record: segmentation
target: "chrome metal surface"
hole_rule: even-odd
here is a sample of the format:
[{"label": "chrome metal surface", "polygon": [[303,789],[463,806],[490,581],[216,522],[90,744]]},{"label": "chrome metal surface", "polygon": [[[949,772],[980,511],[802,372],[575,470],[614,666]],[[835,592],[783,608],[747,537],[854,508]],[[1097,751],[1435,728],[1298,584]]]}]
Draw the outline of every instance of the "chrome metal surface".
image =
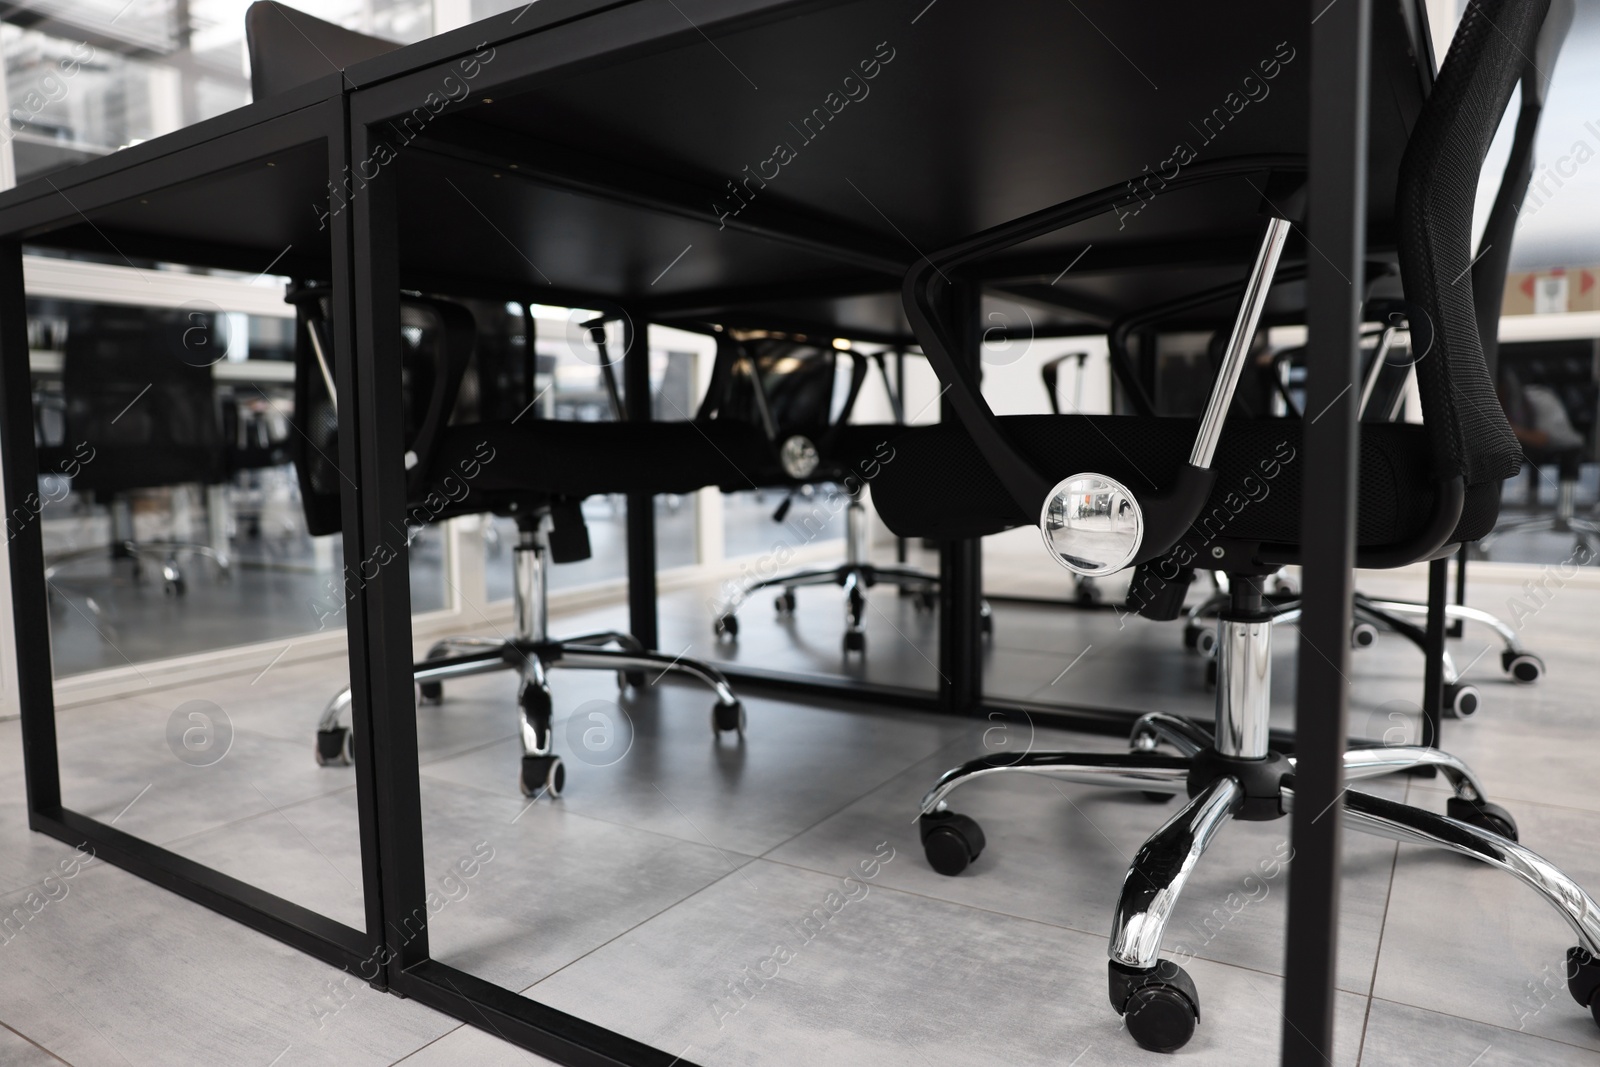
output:
[{"label": "chrome metal surface", "polygon": [[[550,755],[553,751],[553,731],[551,722],[533,722],[524,713],[519,719],[524,756]],[[542,690],[545,708],[551,707],[552,703],[545,667],[538,656],[528,656],[519,665],[522,691],[532,688]],[[523,692],[519,692],[519,703],[523,704]]]},{"label": "chrome metal surface", "polygon": [[1202,419],[1189,460],[1190,465],[1203,469],[1210,467],[1236,386],[1253,341],[1281,254],[1290,231],[1290,222],[1274,217],[1269,222],[1261,243],[1207,407]]},{"label": "chrome metal surface", "polygon": [[1487,796],[1481,782],[1469,766],[1455,756],[1435,748],[1419,746],[1384,746],[1348,750],[1344,757],[1345,779],[1350,780],[1373,778],[1423,767],[1434,767],[1449,780],[1457,796],[1469,800],[1483,800]]},{"label": "chrome metal surface", "polygon": [[925,814],[934,811],[952,791],[976,779],[995,774],[1018,773],[1046,776],[1054,779],[1110,788],[1179,794],[1186,791],[1189,766],[1187,758],[1148,753],[1086,753],[1028,752],[1020,756],[984,757],[947,771],[924,797],[920,809]]},{"label": "chrome metal surface", "polygon": [[780,448],[780,462],[785,472],[789,477],[799,480],[810,478],[815,472],[820,464],[820,455],[814,443],[804,435],[795,434],[785,439]]},{"label": "chrome metal surface", "polygon": [[1373,391],[1384,367],[1387,355],[1394,341],[1398,328],[1394,326],[1385,326],[1380,334],[1362,388],[1358,410],[1358,418],[1364,415]]},{"label": "chrome metal surface", "polygon": [[1248,759],[1264,758],[1268,753],[1271,686],[1271,619],[1237,620],[1218,618],[1218,630],[1215,747],[1223,755]]},{"label": "chrome metal surface", "polygon": [[480,650],[479,658],[465,662],[448,662],[432,665],[425,663],[417,666],[414,672],[414,680],[419,683],[426,682],[436,682],[450,679],[513,669],[517,666],[496,653]]},{"label": "chrome metal surface", "polygon": [[1511,874],[1535,890],[1563,916],[1578,937],[1581,945],[1592,954],[1600,955],[1600,905],[1564,872],[1525,846],[1478,827],[1424,810],[1350,789],[1344,796],[1344,820],[1348,828],[1397,841],[1440,848],[1473,858]]},{"label": "chrome metal surface", "polygon": [[326,706],[319,720],[318,727],[319,731],[326,731],[338,728],[346,711],[350,708],[353,698],[351,689],[347,686],[337,694]]},{"label": "chrome metal surface", "polygon": [[846,559],[851,566],[868,563],[868,525],[866,512],[864,506],[859,499],[851,498],[846,510]]},{"label": "chrome metal surface", "polygon": [[1141,738],[1149,737],[1152,751],[1156,741],[1164,741],[1176,748],[1185,756],[1192,756],[1212,745],[1212,739],[1204,730],[1187,719],[1167,713],[1153,712],[1142,715],[1136,722],[1130,734],[1130,743],[1137,751],[1146,751],[1140,745]]},{"label": "chrome metal surface", "polygon": [[547,635],[547,562],[548,536],[545,517],[540,519],[535,529],[520,531],[518,543],[513,553],[514,622],[517,638],[526,641],[544,641]]},{"label": "chrome metal surface", "polygon": [[1108,952],[1111,959],[1125,966],[1148,969],[1158,962],[1164,931],[1190,874],[1214,838],[1243,800],[1243,788],[1235,778],[1220,778],[1193,799],[1145,842],[1135,857],[1123,884],[1115,912]]},{"label": "chrome metal surface", "polygon": [[1108,575],[1125,568],[1138,552],[1144,533],[1143,512],[1136,498],[1123,484],[1107,476],[1086,471],[1061,480],[1047,496],[1038,521],[1047,550],[1056,561],[1074,573],[1091,577]]},{"label": "chrome metal surface", "polygon": [[[1517,633],[1510,625],[1491,613],[1462,605],[1446,604],[1446,618],[1473,622],[1488,626],[1500,636],[1506,648],[1515,652],[1523,651]],[[1400,601],[1381,600],[1368,598],[1367,603],[1378,610],[1393,614],[1427,616],[1426,604]]]},{"label": "chrome metal surface", "polygon": [[[729,706],[738,701],[726,678],[715,668],[703,661],[681,657],[676,658],[659,653],[607,649],[588,646],[564,647],[561,658],[549,664],[549,668],[595,669],[621,671],[632,670],[656,671],[657,675],[668,672],[686,674],[699,680],[712,689],[719,703]],[[657,678],[650,678],[652,684]]]}]

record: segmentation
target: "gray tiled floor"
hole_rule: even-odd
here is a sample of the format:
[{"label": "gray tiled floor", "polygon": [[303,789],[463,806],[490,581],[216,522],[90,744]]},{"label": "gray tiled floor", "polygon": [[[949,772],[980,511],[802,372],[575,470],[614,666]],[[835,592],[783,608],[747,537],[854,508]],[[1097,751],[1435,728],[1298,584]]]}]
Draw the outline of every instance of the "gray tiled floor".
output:
[{"label": "gray tiled floor", "polygon": [[[989,848],[966,875],[946,880],[926,869],[911,818],[916,798],[943,767],[997,744],[1107,749],[1117,741],[1036,729],[1023,717],[996,724],[746,697],[751,727],[745,743],[711,740],[705,692],[675,683],[620,697],[607,673],[556,672],[557,745],[570,756],[567,795],[528,806],[516,791],[514,680],[504,674],[451,683],[446,703],[421,710],[426,877],[440,902],[429,933],[436,957],[700,1064],[1150,1064],[1105,1004],[1104,937],[1126,859],[1175,806],[1040,780],[988,780],[960,793],[958,807],[984,823]],[[538,1059],[416,1004],[373,993],[329,968],[103,863],[93,863],[0,945],[0,1064],[384,1065],[530,1064]],[[310,726],[344,668],[337,658],[268,674],[164,690],[60,715],[68,802],[352,925],[362,920],[352,775],[309,760]],[[1600,1064],[1600,1029],[1565,996],[1529,1002],[1530,990],[1560,969],[1570,932],[1518,882],[1458,858],[1351,835],[1345,845],[1337,1064]],[[1524,840],[1597,890],[1594,688],[1600,681],[1587,631],[1600,591],[1572,586],[1527,622],[1525,637],[1551,668],[1536,688],[1506,682],[1494,648],[1471,666],[1486,703],[1477,720],[1447,723],[1446,746],[1471,760],[1520,820]],[[1276,1062],[1287,874],[1265,879],[1266,895],[1219,923],[1216,909],[1283,846],[1287,823],[1230,825],[1189,885],[1167,940],[1192,952],[1205,1020],[1180,1062],[1254,1065]],[[1086,705],[1209,713],[1201,660],[1181,649],[1176,627],[1093,614],[1000,605],[988,667],[993,692]],[[794,671],[817,670],[902,684],[932,684],[933,621],[887,591],[875,592],[866,667],[840,661],[838,591],[807,590],[795,620],[777,624],[764,598],[747,605],[737,646],[713,642],[701,592],[664,600],[662,647]],[[25,829],[17,722],[0,722],[0,908],[12,910],[71,852]],[[1354,657],[1352,729],[1380,735],[1415,698],[1421,657],[1388,637]],[[236,731],[233,750],[214,768],[176,762],[163,733],[173,709],[191,698],[224,704]],[[891,855],[815,937],[795,926],[868,857]],[[579,757],[591,710],[633,726],[627,754]],[[793,956],[741,1007],[727,984],[757,970],[780,944]],[[1445,796],[1433,782],[1392,780],[1371,788],[1440,810]],[[1289,724],[1295,641],[1278,642],[1277,717]],[[1474,601],[1498,611],[1519,588],[1475,582]],[[559,632],[619,618],[611,609],[557,622]],[[1406,591],[1404,577],[1362,576],[1371,592]],[[1469,664],[1487,641],[1469,631],[1456,653]]]}]

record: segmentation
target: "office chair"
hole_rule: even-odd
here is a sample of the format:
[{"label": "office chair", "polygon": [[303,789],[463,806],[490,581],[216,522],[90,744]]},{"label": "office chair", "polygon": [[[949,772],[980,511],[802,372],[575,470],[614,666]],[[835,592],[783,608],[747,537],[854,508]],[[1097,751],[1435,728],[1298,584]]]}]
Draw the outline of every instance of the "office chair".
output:
[{"label": "office chair", "polygon": [[[604,435],[625,425],[556,423],[529,417],[450,422],[465,379],[474,376],[473,355],[479,333],[473,315],[458,302],[410,297],[402,304],[403,371],[408,452],[408,527],[417,528],[451,517],[488,512],[515,518],[520,536],[513,552],[513,634],[449,636],[435,643],[414,669],[420,702],[441,702],[445,680],[505,670],[518,671],[524,754],[519,785],[526,796],[560,796],[566,782],[563,761],[552,749],[553,699],[547,676],[554,669],[610,670],[624,690],[671,673],[693,678],[713,690],[712,734],[745,732],[744,708],[721,673],[704,661],[645,650],[632,635],[608,630],[558,639],[547,632],[548,564],[588,559],[589,542],[580,504],[589,492],[634,490],[626,450],[607,446]],[[309,532],[314,536],[338,532],[341,474],[336,466],[338,422],[328,335],[329,300],[325,289],[302,287],[292,293],[303,342],[297,346],[296,418],[302,430],[296,458]],[[654,439],[650,446],[676,452],[678,475],[668,486],[686,491],[736,475],[712,460],[717,445],[685,423],[644,426]],[[349,764],[351,731],[343,722],[352,698],[346,687],[326,707],[318,724],[316,754],[321,765]],[[589,473],[551,492],[539,487],[538,471],[549,465],[574,466],[582,458]],[[607,483],[607,465],[628,481]],[[525,313],[530,349],[534,319]],[[706,442],[696,450],[690,439]]]},{"label": "office chair", "polygon": [[[915,597],[918,608],[931,611],[937,596],[939,576],[906,565],[882,566],[870,562],[868,520],[861,493],[890,455],[889,442],[904,426],[903,400],[890,378],[882,352],[872,357],[767,332],[732,336],[718,331],[718,357],[711,388],[696,418],[700,420],[736,419],[758,426],[768,442],[765,463],[747,467],[754,487],[788,489],[773,518],[780,523],[787,515],[797,487],[833,483],[845,486],[846,559],[836,566],[802,569],[758,581],[742,590],[740,600],[725,605],[713,622],[717,636],[737,639],[739,621],[736,613],[742,599],[761,589],[776,588],[775,609],[780,617],[792,616],[797,606],[796,588],[836,584],[845,592],[844,654],[865,653],[865,591],[883,583]],[[856,424],[849,421],[871,364],[877,364],[896,421],[889,424]],[[847,391],[834,412],[838,363],[844,357],[849,359],[850,377]],[[984,633],[992,633],[992,615],[986,603],[982,609]]]},{"label": "office chair", "polygon": [[108,554],[112,560],[131,560],[136,579],[147,561],[160,567],[166,594],[181,597],[188,582],[179,561],[184,555],[208,558],[226,575],[229,562],[210,545],[174,540],[137,541],[128,492],[188,484],[219,485],[226,477],[222,430],[207,346],[217,327],[213,314],[94,304],[70,325],[63,350],[61,442],[40,448],[41,469],[58,469],[85,445],[93,451],[91,460],[78,454],[71,488],[110,508],[111,544],[63,552],[46,559],[46,579],[55,579],[65,565]]},{"label": "office chair", "polygon": [[[402,301],[402,386],[405,398],[409,543],[412,530],[444,518],[489,512],[516,518],[520,535],[514,551],[514,633],[507,636],[455,636],[437,642],[415,670],[419,701],[442,699],[446,679],[505,670],[518,671],[523,755],[518,783],[525,796],[560,796],[566,768],[552,741],[553,700],[546,675],[554,667],[616,671],[621,687],[643,687],[649,673],[686,675],[712,688],[716,698],[710,718],[714,736],[745,733],[745,710],[722,674],[705,662],[646,651],[633,636],[610,631],[555,639],[547,630],[547,564],[589,558],[589,544],[580,502],[600,493],[688,493],[710,485],[735,488],[745,477],[729,456],[747,454],[755,442],[736,425],[704,428],[686,423],[563,423],[528,417],[532,401],[513,417],[495,409],[480,410],[476,421],[456,421],[462,386],[473,366],[479,331],[473,312],[461,302],[423,297]],[[287,295],[296,308],[296,460],[308,530],[313,537],[341,529],[341,483],[347,476],[338,469],[335,356],[328,329],[332,300],[325,286],[301,283]],[[397,46],[371,39],[263,0],[246,13],[253,91],[258,100]],[[351,762],[351,733],[343,721],[352,699],[348,688],[330,700],[319,721],[315,754],[324,766]],[[503,382],[504,352],[486,343],[485,380],[472,382],[476,398]],[[533,358],[533,317],[523,305],[524,353]],[[622,412],[609,359],[606,377],[616,414]],[[384,560],[347,561],[347,573],[382,565]],[[603,318],[589,325],[603,345]],[[531,384],[531,364],[520,379]]]},{"label": "office chair", "polygon": [[[1403,311],[1389,302],[1376,302],[1366,316],[1386,323],[1370,333],[1374,345],[1364,367],[1358,409],[1361,422],[1394,422],[1402,412],[1409,369],[1417,357],[1411,349]],[[1350,646],[1360,650],[1376,644],[1381,628],[1400,635],[1427,655],[1426,630],[1408,619],[1429,613],[1426,603],[1370,597],[1357,590],[1353,594]],[[1502,644],[1501,668],[1515,683],[1532,684],[1544,675],[1543,659],[1524,647],[1516,630],[1494,614],[1462,604],[1445,604],[1445,619],[1452,624],[1471,622],[1490,628]],[[1208,685],[1217,683],[1215,620],[1230,600],[1225,587],[1184,612],[1184,646],[1210,658],[1206,666]],[[1466,719],[1480,712],[1483,701],[1478,688],[1462,679],[1449,652],[1444,651],[1441,664],[1443,681],[1441,711],[1446,717]],[[1300,618],[1300,596],[1266,593],[1264,602],[1273,613],[1272,625],[1290,625]],[[1279,354],[1281,364],[1304,354],[1296,347]],[[1301,415],[1292,397],[1286,399],[1292,415]],[[1502,236],[1491,232],[1490,240]],[[1225,576],[1218,587],[1227,585]]]},{"label": "office chair", "polygon": [[[1046,752],[979,758],[944,774],[921,804],[921,835],[929,863],[942,874],[957,875],[981,855],[986,841],[977,823],[947,807],[953,791],[979,778],[1018,772],[1153,794],[1185,794],[1188,802],[1139,849],[1121,889],[1109,945],[1110,1002],[1143,1048],[1171,1052],[1188,1042],[1199,1019],[1199,992],[1184,968],[1160,957],[1163,933],[1190,873],[1229,819],[1273,820],[1293,808],[1295,759],[1269,749],[1271,624],[1262,596],[1262,579],[1299,555],[1300,493],[1313,489],[1295,460],[1300,421],[1226,418],[1290,224],[1276,213],[1267,226],[1208,406],[1200,421],[1134,417],[995,417],[953,354],[964,350],[947,315],[947,288],[965,264],[1112,208],[1115,186],[996,228],[918,262],[905,278],[905,310],[960,422],[912,430],[896,440],[899,457],[880,475],[875,499],[887,523],[901,535],[969,539],[1037,521],[1052,557],[1076,573],[1105,574],[1133,565],[1135,589],[1151,589],[1143,614],[1175,618],[1185,581],[1182,560],[1198,545],[1214,549],[1229,577],[1230,599],[1218,622],[1219,672],[1214,733],[1174,715],[1150,713],[1137,720],[1127,754]],[[1363,423],[1359,443],[1358,567],[1394,567],[1440,556],[1492,529],[1503,482],[1519,470],[1522,458],[1484,364],[1471,295],[1449,282],[1471,269],[1471,219],[1481,165],[1514,86],[1539,96],[1572,11],[1564,4],[1547,20],[1550,0],[1491,0],[1468,6],[1401,161],[1396,202],[1399,262],[1407,300],[1427,314],[1435,330],[1432,353],[1416,365],[1426,424]],[[1343,795],[1342,816],[1354,830],[1457,852],[1517,876],[1559,911],[1580,942],[1568,954],[1568,991],[1600,1020],[1600,905],[1565,874],[1518,842],[1516,823],[1461,760],[1430,747],[1377,747],[1347,751],[1344,771],[1350,780],[1432,767],[1453,786],[1446,816],[1351,789]],[[1196,519],[1271,478],[1272,493],[1233,513],[1221,537],[1197,540]]]}]

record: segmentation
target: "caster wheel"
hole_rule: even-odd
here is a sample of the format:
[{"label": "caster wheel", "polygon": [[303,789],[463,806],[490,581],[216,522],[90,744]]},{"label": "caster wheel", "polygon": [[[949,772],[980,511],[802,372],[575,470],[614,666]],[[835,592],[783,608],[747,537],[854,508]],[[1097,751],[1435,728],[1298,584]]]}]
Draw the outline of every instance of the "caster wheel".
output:
[{"label": "caster wheel", "polygon": [[958,875],[980,856],[986,843],[982,830],[973,819],[952,812],[944,811],[922,815],[919,820],[920,832],[926,856],[930,865],[936,872],[946,876]]},{"label": "caster wheel", "polygon": [[1205,632],[1201,628],[1188,626],[1185,626],[1182,636],[1185,649],[1189,651],[1198,651],[1198,644],[1201,633]]},{"label": "caster wheel", "polygon": [[917,594],[916,604],[918,608],[928,611],[932,611],[936,607],[937,601],[936,594],[931,590],[924,589]]},{"label": "caster wheel", "polygon": [[1200,630],[1196,636],[1194,648],[1202,656],[1211,657],[1215,656],[1217,644],[1217,636],[1215,630],[1210,628],[1205,628]]},{"label": "caster wheel", "polygon": [[1507,650],[1502,653],[1501,659],[1503,670],[1517,682],[1531,684],[1538,681],[1543,675],[1545,668],[1541,658],[1531,653],[1523,652],[1518,653]]},{"label": "caster wheel", "polygon": [[780,616],[786,616],[793,615],[796,609],[796,599],[793,590],[786,590],[774,599],[775,609]]},{"label": "caster wheel", "polygon": [[[419,700],[431,703],[441,703],[443,699],[443,689],[442,682],[434,681],[426,681],[418,683]],[[444,654],[436,655],[430,652],[425,661],[440,658]]]},{"label": "caster wheel", "polygon": [[178,579],[169,579],[164,581],[163,586],[165,594],[172,597],[180,597],[184,595],[186,591],[186,584],[184,580],[180,578]]},{"label": "caster wheel", "polygon": [[351,739],[351,730],[346,727],[338,727],[331,730],[321,730],[317,731],[316,750],[316,762],[322,766],[347,766],[352,764]]},{"label": "caster wheel", "polygon": [[1153,803],[1160,803],[1164,804],[1170,801],[1175,794],[1171,794],[1152,791],[1143,791],[1142,795],[1149,801]]},{"label": "caster wheel", "polygon": [[1370,647],[1375,644],[1378,638],[1377,628],[1371,624],[1363,621],[1355,623],[1352,627],[1350,633],[1350,641],[1352,649],[1361,649]]},{"label": "caster wheel", "polygon": [[520,785],[523,795],[532,798],[546,793],[551,798],[559,797],[564,786],[565,772],[560,756],[550,755],[546,756],[524,756],[522,761]]},{"label": "caster wheel", "polygon": [[1465,719],[1472,717],[1480,710],[1481,702],[1478,690],[1470,684],[1454,683],[1445,685],[1443,691],[1443,715],[1448,718]]},{"label": "caster wheel", "polygon": [[617,678],[619,691],[625,691],[630,688],[641,691],[647,684],[647,678],[644,671],[617,671]]},{"label": "caster wheel", "polygon": [[864,654],[866,646],[865,633],[859,630],[850,630],[845,633],[843,641],[843,648],[846,655],[853,652]]},{"label": "caster wheel", "polygon": [[1518,841],[1518,828],[1512,815],[1504,807],[1485,801],[1474,802],[1458,797],[1450,797],[1447,803],[1447,816],[1491,832],[1512,841]]},{"label": "caster wheel", "polygon": [[993,616],[991,612],[985,612],[980,617],[980,627],[982,635],[986,637],[992,637],[994,630]]},{"label": "caster wheel", "polygon": [[712,709],[712,723],[714,734],[718,736],[728,732],[735,732],[741,737],[745,734],[746,716],[742,703],[736,702],[731,705],[715,704]]},{"label": "caster wheel", "polygon": [[1581,947],[1570,948],[1567,953],[1566,970],[1569,992],[1580,1005],[1587,1005],[1593,1014],[1596,1024],[1600,1026],[1600,960]]},{"label": "caster wheel", "polygon": [[1179,965],[1163,960],[1148,971],[1140,972],[1110,963],[1111,1000],[1122,1015],[1129,1033],[1143,1049],[1169,1054],[1184,1046],[1192,1037],[1200,1017],[1198,993],[1190,976]]},{"label": "caster wheel", "polygon": [[1207,688],[1215,688],[1218,681],[1218,665],[1215,659],[1207,660],[1205,674]]},{"label": "caster wheel", "polygon": [[714,633],[719,637],[725,636],[737,640],[739,629],[738,618],[731,613],[720,616],[714,623]]}]

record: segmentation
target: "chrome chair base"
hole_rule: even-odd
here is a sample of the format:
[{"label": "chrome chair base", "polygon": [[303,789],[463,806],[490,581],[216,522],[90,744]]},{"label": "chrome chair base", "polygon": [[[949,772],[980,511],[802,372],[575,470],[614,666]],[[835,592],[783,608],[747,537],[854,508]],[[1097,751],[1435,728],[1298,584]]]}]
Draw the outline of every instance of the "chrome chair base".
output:
[{"label": "chrome chair base", "polygon": [[[1428,607],[1423,603],[1372,598],[1358,592],[1354,597],[1350,638],[1352,648],[1361,649],[1374,646],[1382,630],[1397,633],[1426,653],[1426,636],[1423,627],[1408,621],[1406,617],[1426,617]],[[1502,644],[1500,662],[1503,672],[1516,684],[1534,684],[1546,673],[1543,659],[1523,646],[1515,629],[1492,613],[1463,605],[1446,604],[1446,621],[1478,624],[1490,628]],[[1443,658],[1443,712],[1446,717],[1467,719],[1482,709],[1482,697],[1477,687],[1463,680],[1447,650]],[[1214,594],[1185,612],[1184,640],[1185,648],[1212,657],[1216,649],[1214,632],[1200,621],[1215,617],[1227,602],[1227,593]],[[1299,599],[1276,599],[1273,604],[1275,626],[1296,622],[1300,616]]]},{"label": "chrome chair base", "polygon": [[[719,638],[736,639],[739,631],[738,603],[759,590],[777,588],[782,590],[774,601],[779,617],[793,616],[796,608],[795,589],[809,586],[836,585],[843,589],[845,596],[845,629],[842,648],[845,654],[865,652],[866,643],[863,623],[866,603],[864,591],[878,585],[893,585],[903,593],[915,596],[918,609],[931,610],[935,606],[940,580],[938,575],[903,566],[881,567],[867,561],[867,533],[865,509],[859,500],[852,499],[846,509],[846,561],[836,567],[800,570],[759,581],[743,590],[738,601],[719,613],[713,621],[713,631]],[[984,635],[993,635],[993,618],[988,602],[981,603],[981,625]]]},{"label": "chrome chair base", "polygon": [[46,582],[53,582],[64,567],[86,559],[97,558],[127,559],[134,563],[136,577],[143,563],[153,563],[161,570],[164,591],[169,595],[181,596],[187,591],[186,579],[179,562],[180,555],[198,556],[212,560],[224,576],[231,572],[231,562],[210,545],[177,541],[145,541],[121,540],[108,545],[101,545],[65,552],[47,559],[45,573]]},{"label": "chrome chair base", "polygon": [[[554,706],[548,675],[554,668],[615,671],[620,690],[653,685],[668,673],[690,677],[712,689],[716,699],[711,715],[713,737],[732,732],[742,741],[746,725],[745,710],[726,679],[716,668],[703,661],[645,650],[633,636],[609,630],[560,639],[546,637],[546,583],[548,532],[541,519],[523,531],[514,556],[514,611],[517,633],[511,637],[452,636],[433,644],[424,660],[414,665],[417,705],[442,702],[445,680],[507,670],[519,673],[518,701],[523,752],[519,786],[526,797],[559,797],[565,786],[565,768],[561,756],[555,753],[552,729]],[[344,719],[353,698],[348,686],[331,700],[322,713],[317,729],[316,760],[321,765],[349,765],[352,761],[352,734]]]},{"label": "chrome chair base", "polygon": [[[1127,753],[1033,752],[976,759],[945,773],[921,801],[920,833],[930,865],[941,874],[957,876],[978,859],[987,844],[979,824],[947,806],[951,793],[979,778],[1008,774],[1033,774],[1083,784],[1138,791],[1160,801],[1181,793],[1187,803],[1149,838],[1131,862],[1115,912],[1108,951],[1111,1000],[1137,1042],[1156,1051],[1173,1051],[1187,1042],[1200,1018],[1198,992],[1179,961],[1161,959],[1162,936],[1187,880],[1218,833],[1231,820],[1269,821],[1293,811],[1296,761],[1266,747],[1272,611],[1235,576],[1233,595],[1218,619],[1219,675],[1215,731],[1166,713],[1148,713],[1136,721]],[[1579,945],[1569,952],[1569,989],[1581,1007],[1593,1009],[1600,1024],[1600,905],[1567,875],[1517,841],[1517,826],[1509,812],[1489,801],[1482,782],[1462,761],[1438,749],[1416,746],[1353,748],[1344,755],[1346,779],[1357,780],[1424,769],[1440,774],[1453,788],[1444,815],[1351,789],[1342,794],[1342,818],[1352,830],[1455,852],[1513,874],[1546,900],[1571,926]]]}]

